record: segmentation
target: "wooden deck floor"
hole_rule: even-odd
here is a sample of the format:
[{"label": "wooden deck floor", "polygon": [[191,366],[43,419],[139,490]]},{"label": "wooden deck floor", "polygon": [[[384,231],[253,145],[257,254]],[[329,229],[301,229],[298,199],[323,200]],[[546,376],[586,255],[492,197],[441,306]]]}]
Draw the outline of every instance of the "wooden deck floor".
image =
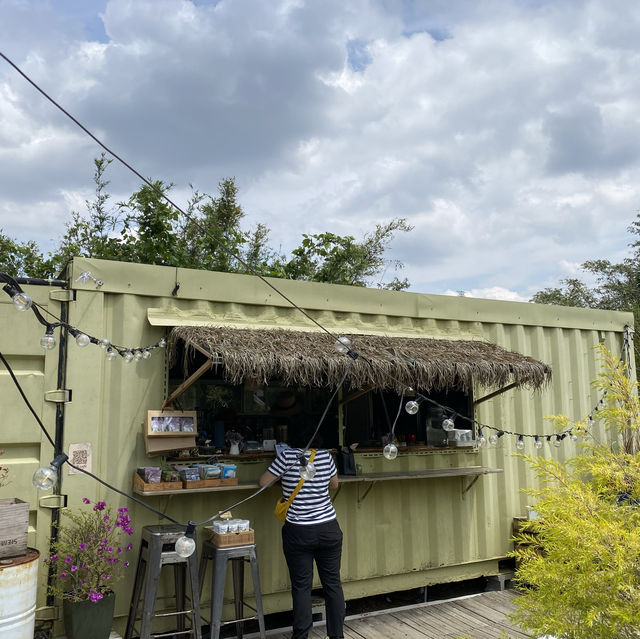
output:
[{"label": "wooden deck floor", "polygon": [[[457,639],[461,637],[476,639],[498,639],[503,631],[512,639],[523,639],[531,636],[512,624],[506,615],[513,610],[513,598],[518,595],[512,590],[505,590],[479,594],[448,601],[428,603],[423,605],[401,608],[388,612],[370,614],[366,616],[355,618],[348,618],[345,623],[345,639]],[[309,635],[309,639],[324,639],[326,635],[324,625],[318,625]],[[290,639],[290,632],[271,631],[267,633],[269,639]]]}]

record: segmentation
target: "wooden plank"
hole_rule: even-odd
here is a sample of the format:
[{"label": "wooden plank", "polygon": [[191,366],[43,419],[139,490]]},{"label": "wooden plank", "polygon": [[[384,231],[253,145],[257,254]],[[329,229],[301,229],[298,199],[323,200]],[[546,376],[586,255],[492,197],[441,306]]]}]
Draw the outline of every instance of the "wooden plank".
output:
[{"label": "wooden plank", "polygon": [[415,470],[400,472],[369,473],[360,475],[350,476],[339,475],[339,479],[341,483],[376,481],[383,481],[413,479],[443,478],[448,477],[469,476],[500,473],[504,472],[503,469],[477,466],[471,466],[469,467],[457,467],[430,469]]}]

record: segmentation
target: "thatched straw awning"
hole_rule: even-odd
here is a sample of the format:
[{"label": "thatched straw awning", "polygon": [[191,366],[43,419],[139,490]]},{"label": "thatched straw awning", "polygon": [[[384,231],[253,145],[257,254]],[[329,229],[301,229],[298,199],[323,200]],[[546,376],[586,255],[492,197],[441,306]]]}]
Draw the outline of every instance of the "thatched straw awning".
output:
[{"label": "thatched straw awning", "polygon": [[500,387],[510,384],[536,389],[551,381],[551,368],[542,362],[483,341],[375,336],[357,334],[347,335],[352,343],[351,349],[361,355],[356,359],[336,351],[333,338],[325,333],[294,331],[279,329],[242,329],[222,327],[183,326],[172,328],[168,343],[171,360],[175,361],[179,340],[184,342],[187,357],[196,348],[210,353],[212,363],[222,364],[225,380],[240,385],[246,378],[268,384],[273,379],[286,386],[333,387],[339,382],[346,369],[350,368],[346,383],[352,389],[369,388],[392,389],[400,392],[410,386],[427,390],[461,389],[469,391],[474,381],[484,387]]}]

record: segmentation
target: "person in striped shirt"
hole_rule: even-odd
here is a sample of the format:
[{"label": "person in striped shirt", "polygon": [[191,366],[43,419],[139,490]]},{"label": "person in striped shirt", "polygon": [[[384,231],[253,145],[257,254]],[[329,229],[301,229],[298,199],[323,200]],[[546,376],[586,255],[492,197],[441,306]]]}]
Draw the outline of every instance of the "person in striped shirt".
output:
[{"label": "person in striped shirt", "polygon": [[[315,477],[305,481],[289,508],[282,531],[283,550],[290,574],[293,605],[293,633],[291,639],[306,639],[312,626],[312,596],[313,566],[314,560],[322,584],[326,608],[326,625],[329,639],[343,639],[343,627],[345,612],[345,605],[340,576],[340,568],[343,536],[329,494],[329,488],[335,489],[338,485],[337,471],[330,453],[318,447],[313,463],[316,469]],[[273,462],[260,479],[261,486],[281,476],[283,498],[287,500],[300,481],[299,458],[306,443],[303,434],[294,430],[289,434],[293,444],[299,446],[285,449]],[[318,441],[313,441],[312,447],[321,445]],[[309,449],[305,454],[307,460],[311,454]]]}]

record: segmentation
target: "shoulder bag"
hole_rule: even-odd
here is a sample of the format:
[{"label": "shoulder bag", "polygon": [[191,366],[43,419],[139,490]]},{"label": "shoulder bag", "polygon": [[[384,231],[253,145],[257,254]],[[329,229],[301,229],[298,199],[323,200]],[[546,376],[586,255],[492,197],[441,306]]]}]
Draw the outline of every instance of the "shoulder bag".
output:
[{"label": "shoulder bag", "polygon": [[[305,481],[305,479],[301,478],[297,485],[287,500],[286,500],[281,496],[276,503],[274,511],[275,517],[285,522],[289,507],[297,495]],[[309,463],[313,462],[316,453],[316,449],[312,449],[309,459]]]}]

